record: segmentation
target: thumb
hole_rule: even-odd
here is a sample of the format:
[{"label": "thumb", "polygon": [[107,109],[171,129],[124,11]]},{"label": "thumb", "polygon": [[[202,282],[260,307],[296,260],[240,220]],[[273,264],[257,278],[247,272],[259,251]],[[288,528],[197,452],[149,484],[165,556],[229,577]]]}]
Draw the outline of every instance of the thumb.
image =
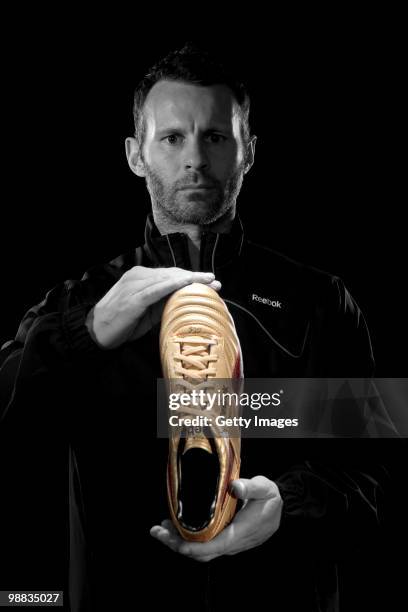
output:
[{"label": "thumb", "polygon": [[274,497],[277,495],[277,486],[274,482],[263,476],[257,476],[250,479],[240,478],[232,482],[231,487],[232,494],[237,498],[242,500],[249,499],[264,499]]}]

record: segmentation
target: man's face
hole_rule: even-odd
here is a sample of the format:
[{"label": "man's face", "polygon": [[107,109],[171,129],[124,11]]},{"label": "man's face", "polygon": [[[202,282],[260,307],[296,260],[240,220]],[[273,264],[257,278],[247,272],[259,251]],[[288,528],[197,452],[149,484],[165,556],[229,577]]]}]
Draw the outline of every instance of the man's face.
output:
[{"label": "man's face", "polygon": [[236,200],[242,184],[244,169],[245,148],[241,133],[241,121],[238,105],[231,90],[225,84],[206,87],[180,82],[162,80],[155,84],[148,94],[144,107],[145,135],[141,155],[143,169],[154,210],[163,213],[174,222],[185,224],[207,225],[222,217],[231,210],[235,211]]}]

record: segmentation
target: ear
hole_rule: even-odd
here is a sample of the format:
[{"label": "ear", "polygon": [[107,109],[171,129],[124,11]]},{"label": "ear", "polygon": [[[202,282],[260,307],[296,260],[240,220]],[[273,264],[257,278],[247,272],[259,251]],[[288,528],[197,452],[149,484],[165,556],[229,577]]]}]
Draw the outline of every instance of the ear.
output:
[{"label": "ear", "polygon": [[245,167],[244,174],[246,174],[251,168],[254,162],[255,152],[255,150],[257,138],[256,136],[251,136],[246,149]]},{"label": "ear", "polygon": [[146,174],[144,168],[144,164],[141,158],[140,152],[140,148],[138,144],[136,139],[132,137],[129,137],[125,139],[126,155],[130,169],[139,177],[145,177]]}]

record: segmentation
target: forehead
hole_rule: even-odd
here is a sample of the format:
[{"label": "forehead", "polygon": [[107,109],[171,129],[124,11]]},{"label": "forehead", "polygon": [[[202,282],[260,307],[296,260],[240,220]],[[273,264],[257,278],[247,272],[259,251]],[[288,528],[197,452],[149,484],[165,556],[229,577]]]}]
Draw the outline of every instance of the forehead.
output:
[{"label": "forehead", "polygon": [[238,115],[239,108],[232,91],[227,85],[218,85],[204,86],[176,81],[163,80],[156,83],[149,92],[144,105],[144,113],[149,123],[154,123],[156,128],[159,129],[175,122],[191,124],[210,123],[225,125],[231,127]]}]

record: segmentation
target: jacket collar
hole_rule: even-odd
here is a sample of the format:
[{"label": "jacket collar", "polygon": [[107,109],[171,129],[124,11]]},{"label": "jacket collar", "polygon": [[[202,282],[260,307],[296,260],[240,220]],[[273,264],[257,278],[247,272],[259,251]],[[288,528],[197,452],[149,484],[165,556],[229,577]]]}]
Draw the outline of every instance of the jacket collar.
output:
[{"label": "jacket collar", "polygon": [[[154,221],[152,213],[147,216],[145,231],[145,242],[143,249],[150,263],[157,267],[170,267],[175,266],[191,270],[191,265],[188,246],[188,238],[187,234],[180,232],[161,235]],[[244,233],[241,219],[237,213],[229,233],[203,232],[201,237],[200,258],[200,271],[213,271],[228,264],[240,255],[243,243]]]}]

